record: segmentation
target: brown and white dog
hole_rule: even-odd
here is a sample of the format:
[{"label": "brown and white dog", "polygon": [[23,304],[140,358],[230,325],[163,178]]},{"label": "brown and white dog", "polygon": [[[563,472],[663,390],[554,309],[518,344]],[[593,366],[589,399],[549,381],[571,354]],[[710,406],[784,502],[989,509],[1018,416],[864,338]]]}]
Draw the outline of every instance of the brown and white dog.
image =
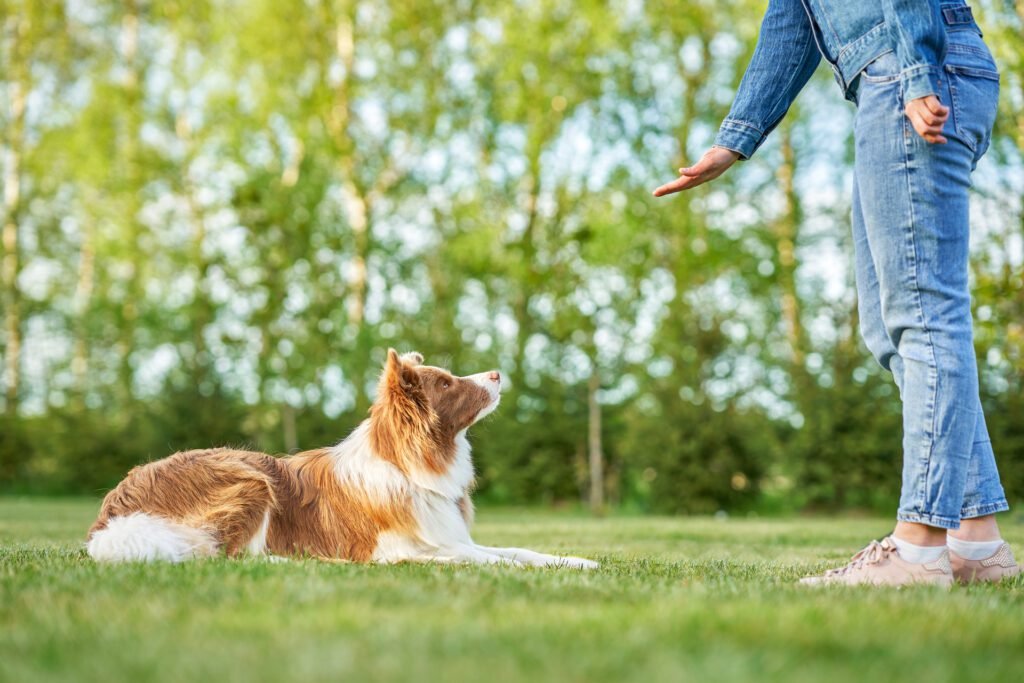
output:
[{"label": "brown and white dog", "polygon": [[368,418],[338,445],[279,458],[262,453],[225,448],[180,452],[159,461],[136,467],[106,496],[88,538],[87,551],[96,561],[179,561],[224,553],[233,557],[244,553],[303,556],[360,562],[422,561],[520,564],[594,568],[598,564],[586,559],[548,555],[518,548],[498,548],[479,546],[471,539],[473,468],[465,430],[498,407],[502,377],[495,371],[457,378],[442,368],[423,366],[421,354],[389,351],[377,397]]}]

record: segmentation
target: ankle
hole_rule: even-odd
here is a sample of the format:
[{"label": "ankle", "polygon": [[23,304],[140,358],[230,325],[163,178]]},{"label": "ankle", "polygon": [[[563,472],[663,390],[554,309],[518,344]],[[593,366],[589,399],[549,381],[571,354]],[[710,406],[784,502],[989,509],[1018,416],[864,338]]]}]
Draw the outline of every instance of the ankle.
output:
[{"label": "ankle", "polygon": [[918,546],[927,547],[945,546],[947,533],[945,529],[917,523],[899,521],[892,535],[899,540]]},{"label": "ankle", "polygon": [[984,517],[962,520],[960,528],[956,530],[949,530],[948,536],[962,541],[975,542],[984,542],[1000,540],[1001,538],[1000,531],[994,515],[989,515]]}]

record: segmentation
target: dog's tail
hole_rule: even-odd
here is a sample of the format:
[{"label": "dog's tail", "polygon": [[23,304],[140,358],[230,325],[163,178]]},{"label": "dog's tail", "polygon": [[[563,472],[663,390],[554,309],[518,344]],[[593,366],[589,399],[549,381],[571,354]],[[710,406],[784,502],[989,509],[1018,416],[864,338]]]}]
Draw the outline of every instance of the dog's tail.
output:
[{"label": "dog's tail", "polygon": [[135,561],[161,561],[180,562],[199,557],[206,557],[218,554],[218,542],[209,532],[172,521],[162,517],[139,512],[124,516],[111,518],[104,527],[93,532],[86,545],[87,552],[94,560],[106,562]]}]

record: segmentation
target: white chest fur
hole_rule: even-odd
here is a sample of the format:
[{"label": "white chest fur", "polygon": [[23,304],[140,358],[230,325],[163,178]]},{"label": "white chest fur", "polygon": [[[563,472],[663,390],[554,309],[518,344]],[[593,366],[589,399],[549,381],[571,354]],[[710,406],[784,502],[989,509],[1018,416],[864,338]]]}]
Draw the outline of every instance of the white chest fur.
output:
[{"label": "white chest fur", "polygon": [[446,472],[438,474],[424,470],[415,470],[407,476],[393,465],[376,455],[371,448],[368,436],[369,426],[365,421],[350,436],[333,448],[335,471],[342,485],[358,489],[372,499],[387,500],[399,495],[422,493],[457,501],[463,496],[472,484],[475,476],[471,455],[471,448],[464,430],[458,433],[455,440],[456,449],[454,461]]},{"label": "white chest fur", "polygon": [[410,475],[410,480],[414,488],[454,501],[458,501],[472,484],[475,475],[471,455],[471,448],[464,430],[459,432],[455,439],[456,451],[454,460],[450,468],[446,472],[439,474],[423,471],[416,471]]},{"label": "white chest fur", "polygon": [[348,438],[333,449],[335,471],[342,486],[358,490],[363,498],[392,505],[396,499],[406,501],[416,522],[416,529],[413,535],[388,531],[380,534],[374,556],[375,561],[391,562],[411,559],[453,544],[471,543],[468,529],[458,507],[458,501],[465,495],[475,476],[471,455],[471,448],[464,431],[455,436],[456,451],[453,462],[446,472],[439,474],[417,469],[407,475],[392,464],[379,457],[370,447],[368,423],[363,423]]},{"label": "white chest fur", "polygon": [[410,483],[408,479],[397,467],[376,455],[370,446],[369,435],[369,422],[364,422],[343,441],[332,449],[335,471],[340,484],[344,487],[358,490],[368,499],[380,502],[388,502],[409,493]]}]

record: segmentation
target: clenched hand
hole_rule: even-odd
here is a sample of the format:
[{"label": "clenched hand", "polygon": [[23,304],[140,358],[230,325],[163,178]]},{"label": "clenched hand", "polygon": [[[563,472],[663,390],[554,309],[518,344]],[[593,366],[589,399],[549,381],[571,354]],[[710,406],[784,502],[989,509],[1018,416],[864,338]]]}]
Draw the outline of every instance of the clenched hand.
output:
[{"label": "clenched hand", "polygon": [[912,100],[906,105],[905,113],[917,133],[925,140],[930,143],[946,144],[947,140],[941,133],[944,125],[949,115],[949,108],[941,104],[936,96],[930,95]]},{"label": "clenched hand", "polygon": [[654,196],[659,197],[693,188],[718,177],[723,173],[739,158],[739,154],[731,150],[717,147],[713,147],[707,151],[697,163],[692,166],[679,169],[680,176],[677,180],[664,184],[653,191]]}]

